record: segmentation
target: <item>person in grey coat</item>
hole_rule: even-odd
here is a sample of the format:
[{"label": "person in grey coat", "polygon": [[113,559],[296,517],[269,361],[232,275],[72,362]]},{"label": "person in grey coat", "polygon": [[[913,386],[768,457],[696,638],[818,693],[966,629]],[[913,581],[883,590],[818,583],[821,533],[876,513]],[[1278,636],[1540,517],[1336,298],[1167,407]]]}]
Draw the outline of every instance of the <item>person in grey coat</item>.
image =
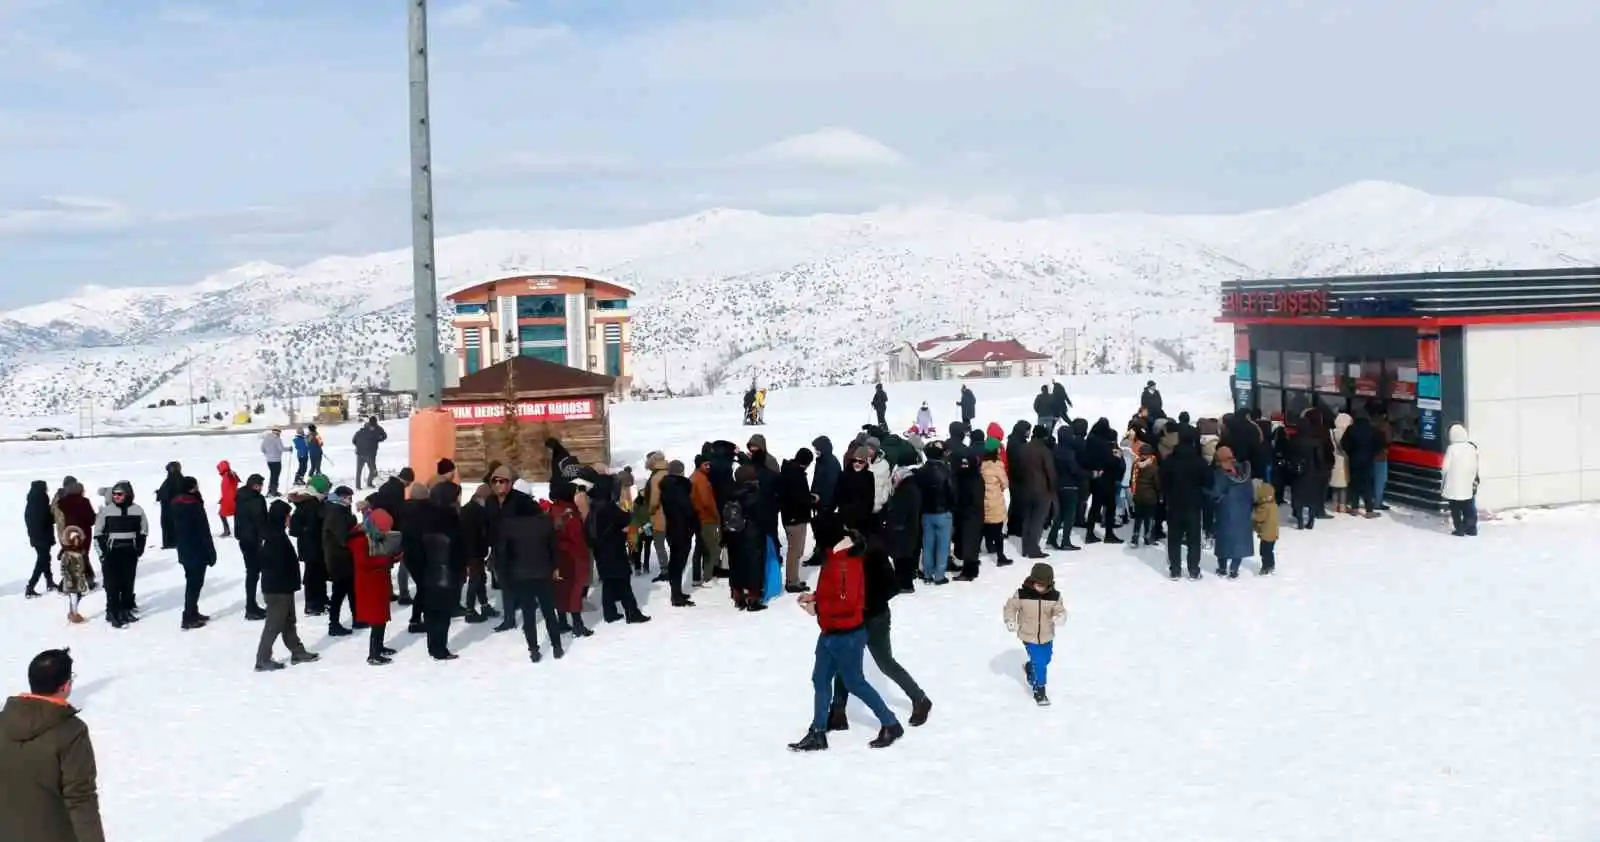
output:
[{"label": "person in grey coat", "polygon": [[264,433],[260,442],[260,449],[267,464],[268,472],[267,497],[280,497],[279,486],[284,454],[292,449],[292,445],[283,441],[281,428],[273,426]]}]

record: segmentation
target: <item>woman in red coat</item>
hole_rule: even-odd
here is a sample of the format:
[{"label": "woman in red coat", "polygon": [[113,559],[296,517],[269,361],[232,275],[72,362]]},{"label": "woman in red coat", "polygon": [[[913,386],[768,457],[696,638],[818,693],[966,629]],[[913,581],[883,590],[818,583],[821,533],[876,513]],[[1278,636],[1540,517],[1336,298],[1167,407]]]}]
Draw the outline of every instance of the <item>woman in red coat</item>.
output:
[{"label": "woman in red coat", "polygon": [[222,537],[231,537],[231,529],[229,519],[235,515],[237,490],[241,483],[240,478],[232,469],[229,461],[223,460],[218,463],[217,468],[220,478],[219,513],[223,530]]},{"label": "woman in red coat", "polygon": [[556,610],[568,615],[563,625],[568,626],[575,636],[586,637],[594,633],[585,626],[582,616],[583,600],[589,583],[591,566],[583,518],[575,502],[569,501],[552,501],[548,511],[555,524],[558,551],[556,580],[554,584]]},{"label": "woman in red coat", "polygon": [[398,544],[387,537],[392,535],[392,518],[381,510],[370,510],[367,524],[354,530],[346,543],[351,555],[354,575],[354,603],[351,609],[355,623],[370,625],[369,652],[368,664],[376,666],[389,664],[396,651],[384,645],[386,625],[390,619],[390,569],[397,560],[395,554],[374,554],[370,535],[377,535],[386,544]]}]

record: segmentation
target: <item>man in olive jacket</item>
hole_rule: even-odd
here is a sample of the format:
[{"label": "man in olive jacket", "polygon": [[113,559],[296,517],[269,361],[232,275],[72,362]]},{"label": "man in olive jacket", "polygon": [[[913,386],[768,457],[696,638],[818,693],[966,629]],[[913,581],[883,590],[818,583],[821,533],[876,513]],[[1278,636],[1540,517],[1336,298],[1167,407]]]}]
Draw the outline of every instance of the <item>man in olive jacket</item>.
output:
[{"label": "man in olive jacket", "polygon": [[73,666],[68,650],[46,650],[35,657],[29,667],[30,693],[9,698],[0,712],[0,839],[33,842],[105,842],[99,811],[96,762],[87,727],[67,701],[72,688]]}]

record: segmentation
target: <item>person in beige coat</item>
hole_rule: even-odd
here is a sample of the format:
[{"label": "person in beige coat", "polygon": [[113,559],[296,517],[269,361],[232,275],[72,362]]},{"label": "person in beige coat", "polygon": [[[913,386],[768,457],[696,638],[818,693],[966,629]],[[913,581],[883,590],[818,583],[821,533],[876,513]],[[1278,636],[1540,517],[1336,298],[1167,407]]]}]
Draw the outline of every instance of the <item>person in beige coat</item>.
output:
[{"label": "person in beige coat", "polygon": [[1332,433],[1334,459],[1330,475],[1329,486],[1332,490],[1332,511],[1341,513],[1346,511],[1346,505],[1349,481],[1348,459],[1341,445],[1342,438],[1353,422],[1353,418],[1347,413],[1341,412],[1336,416]]},{"label": "person in beige coat", "polygon": [[984,488],[983,503],[983,524],[982,533],[987,551],[996,554],[996,566],[1008,566],[1014,562],[1005,555],[1005,529],[1007,518],[1007,508],[1006,495],[1009,489],[1008,473],[1000,459],[998,448],[985,451],[980,470]]},{"label": "person in beige coat", "polygon": [[1053,569],[1049,564],[1041,562],[1033,565],[1029,575],[1017,592],[1006,601],[1003,614],[1007,629],[1017,634],[1024,646],[1029,660],[1023,667],[1037,705],[1046,706],[1050,704],[1046,691],[1049,665],[1052,659],[1055,628],[1064,620],[1066,613],[1062,599],[1055,587]]}]

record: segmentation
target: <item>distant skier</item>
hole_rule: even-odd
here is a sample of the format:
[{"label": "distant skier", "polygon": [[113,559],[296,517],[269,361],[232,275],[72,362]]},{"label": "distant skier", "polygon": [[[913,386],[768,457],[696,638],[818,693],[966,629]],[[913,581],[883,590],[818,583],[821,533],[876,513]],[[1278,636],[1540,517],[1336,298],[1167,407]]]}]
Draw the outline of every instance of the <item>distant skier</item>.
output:
[{"label": "distant skier", "polygon": [[875,391],[871,402],[871,406],[876,414],[877,426],[881,428],[887,428],[886,413],[888,402],[887,395],[881,383],[876,385]]}]

